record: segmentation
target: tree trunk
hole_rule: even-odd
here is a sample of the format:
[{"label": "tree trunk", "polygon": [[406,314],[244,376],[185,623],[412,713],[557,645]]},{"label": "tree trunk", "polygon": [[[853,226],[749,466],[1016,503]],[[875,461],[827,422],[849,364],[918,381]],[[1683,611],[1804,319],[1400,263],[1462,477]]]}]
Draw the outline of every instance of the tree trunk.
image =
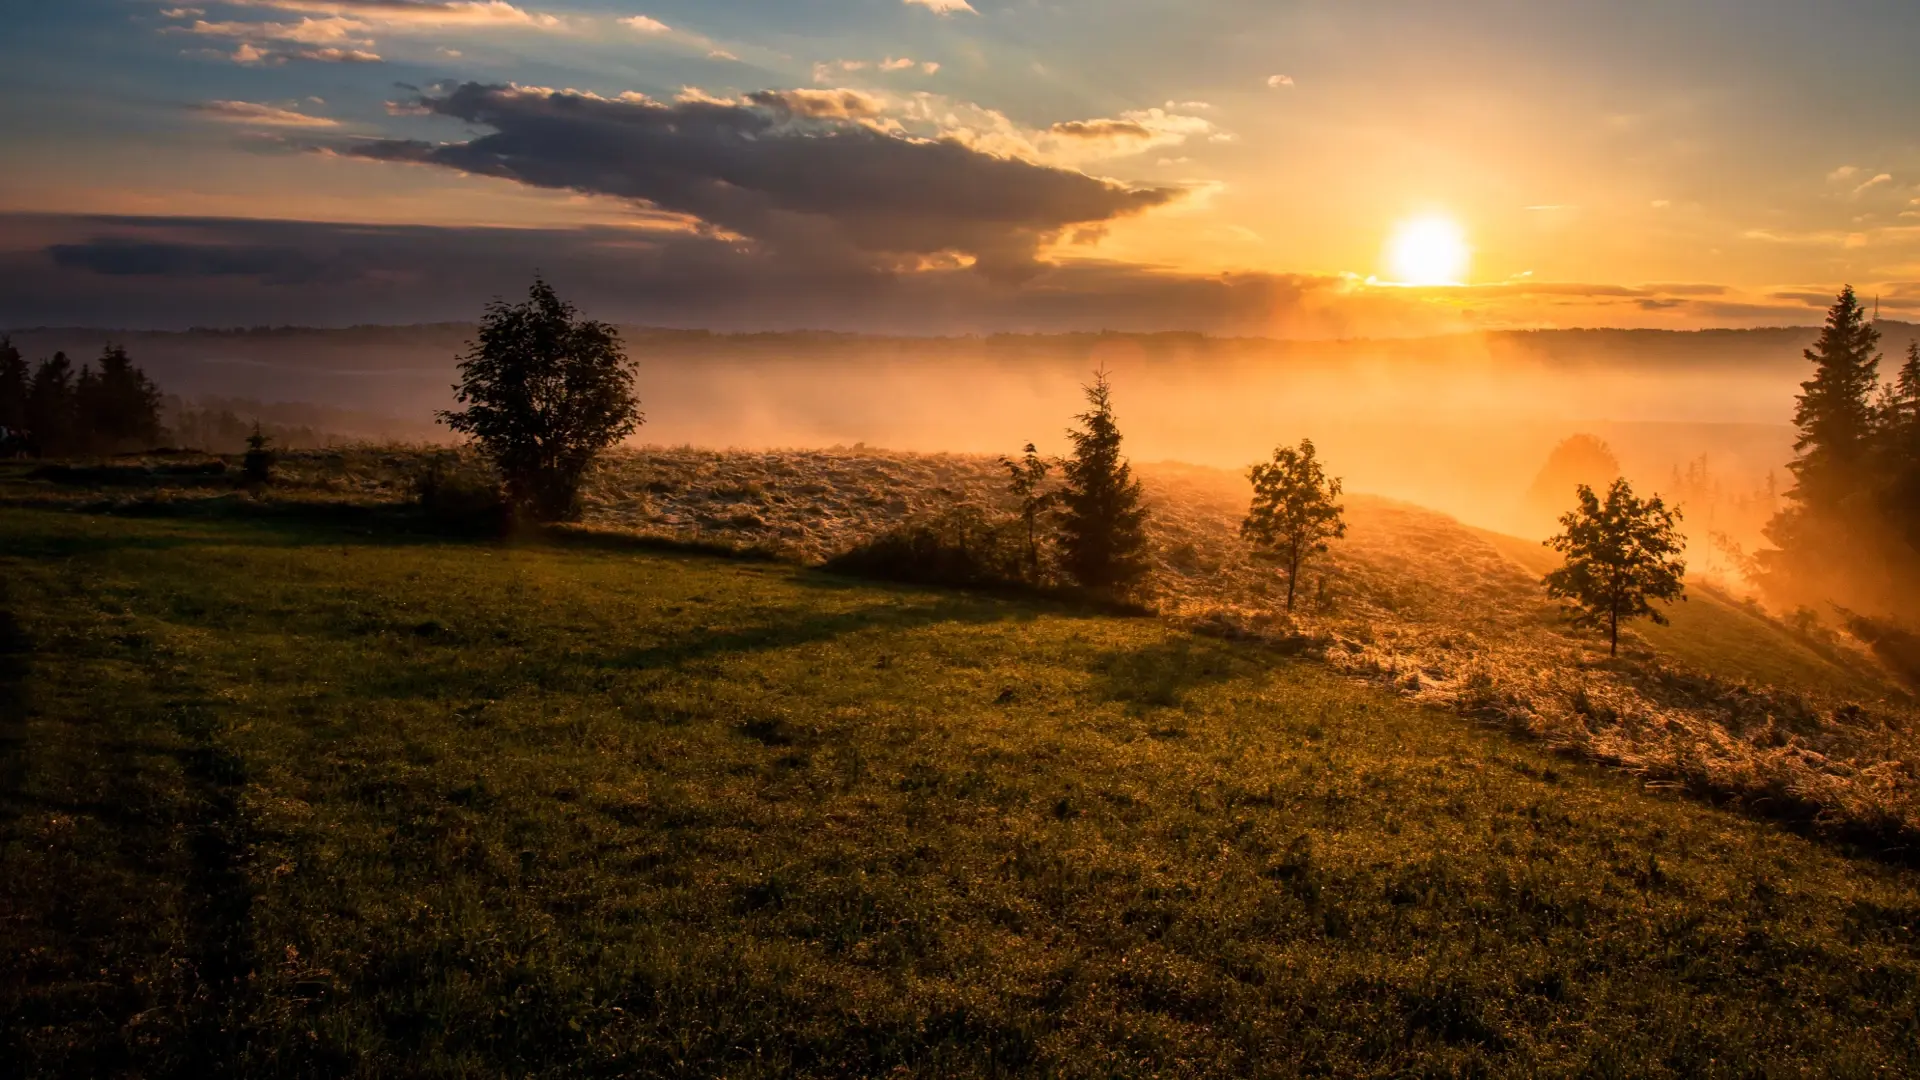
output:
[{"label": "tree trunk", "polygon": [[1287,599],[1286,611],[1290,614],[1294,611],[1294,606],[1299,556],[1295,554],[1290,561],[1289,568]]},{"label": "tree trunk", "polygon": [[1617,603],[1610,608],[1610,656],[1617,656],[1618,634],[1618,607]]}]

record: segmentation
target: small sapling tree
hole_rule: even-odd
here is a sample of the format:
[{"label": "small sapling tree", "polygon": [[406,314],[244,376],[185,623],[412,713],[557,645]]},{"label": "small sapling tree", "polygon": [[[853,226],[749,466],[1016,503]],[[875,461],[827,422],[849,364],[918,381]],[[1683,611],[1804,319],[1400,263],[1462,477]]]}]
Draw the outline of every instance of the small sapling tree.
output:
[{"label": "small sapling tree", "polygon": [[1047,489],[1046,482],[1053,463],[1039,455],[1033,443],[1027,443],[1019,461],[1003,457],[999,461],[1006,470],[1009,478],[1007,491],[1019,502],[1017,512],[1024,531],[1025,545],[1023,558],[1024,572],[1028,581],[1038,583],[1041,579],[1041,539],[1043,522],[1058,500],[1058,493]]},{"label": "small sapling tree", "polygon": [[1123,591],[1138,583],[1147,572],[1145,525],[1147,514],[1142,502],[1142,491],[1120,449],[1122,440],[1111,407],[1111,387],[1104,369],[1083,389],[1092,408],[1076,418],[1084,427],[1068,431],[1075,452],[1063,465],[1066,483],[1060,495],[1064,509],[1058,534],[1064,568],[1083,587]]},{"label": "small sapling tree", "polygon": [[1604,626],[1609,634],[1610,655],[1617,655],[1620,622],[1646,616],[1662,626],[1669,620],[1648,601],[1684,599],[1684,562],[1679,558],[1683,543],[1675,528],[1681,512],[1667,508],[1658,495],[1641,501],[1623,477],[1613,482],[1603,503],[1588,485],[1577,487],[1579,506],[1560,518],[1564,531],[1545,543],[1566,556],[1565,564],[1544,578],[1549,595],[1564,602],[1577,625]]},{"label": "small sapling tree", "polygon": [[498,299],[488,306],[478,337],[461,360],[456,399],[466,408],[438,414],[443,424],[475,440],[500,473],[512,506],[537,520],[564,520],[577,514],[579,488],[589,467],[603,450],[627,436],[643,422],[632,387],[633,368],[612,325],[584,319],[543,280],[536,278],[526,301],[515,305]]},{"label": "small sapling tree", "polygon": [[1303,439],[1298,448],[1277,447],[1271,462],[1252,465],[1248,474],[1255,488],[1250,510],[1241,527],[1241,534],[1260,553],[1284,566],[1287,573],[1286,611],[1293,612],[1300,568],[1305,559],[1328,551],[1328,541],[1344,537],[1343,507],[1335,501],[1342,492],[1341,479],[1326,476],[1311,439]]},{"label": "small sapling tree", "polygon": [[271,447],[272,439],[263,432],[260,423],[256,420],[251,434],[246,438],[247,449],[243,458],[243,477],[248,484],[266,484],[271,482],[275,455]]}]

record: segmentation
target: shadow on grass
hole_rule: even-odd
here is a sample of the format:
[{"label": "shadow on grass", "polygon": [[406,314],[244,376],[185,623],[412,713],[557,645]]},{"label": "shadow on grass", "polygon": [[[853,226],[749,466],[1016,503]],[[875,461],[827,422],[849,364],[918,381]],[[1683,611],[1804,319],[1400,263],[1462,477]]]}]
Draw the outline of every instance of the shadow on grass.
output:
[{"label": "shadow on grass", "polygon": [[9,605],[4,581],[0,581],[0,813],[10,817],[17,816],[13,805],[24,784],[26,773],[25,715],[26,711],[25,687],[31,643]]},{"label": "shadow on grass", "polygon": [[787,617],[745,627],[681,636],[660,644],[619,654],[608,661],[607,666],[642,669],[674,668],[690,662],[722,655],[767,652],[832,640],[845,635],[869,631],[898,633],[932,625],[954,623],[979,625],[1032,621],[1044,613],[1036,608],[966,599],[944,599],[916,605],[878,604],[843,612],[819,613],[794,608]]},{"label": "shadow on grass", "polygon": [[1231,680],[1254,671],[1254,662],[1240,649],[1217,639],[1187,634],[1177,636],[1136,649],[1105,652],[1095,663],[1100,693],[1107,700],[1124,704],[1130,714],[1139,715],[1157,709],[1182,707],[1193,690]]}]

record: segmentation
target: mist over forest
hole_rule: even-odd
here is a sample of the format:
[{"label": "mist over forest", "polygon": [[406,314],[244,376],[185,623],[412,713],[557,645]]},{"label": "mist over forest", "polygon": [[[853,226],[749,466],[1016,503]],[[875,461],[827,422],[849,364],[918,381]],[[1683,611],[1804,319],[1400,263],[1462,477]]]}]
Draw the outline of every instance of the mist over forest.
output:
[{"label": "mist over forest", "polygon": [[[1514,331],[1383,340],[1287,341],[1185,334],[1084,334],[914,338],[825,333],[732,334],[624,326],[647,419],[632,443],[758,448],[863,444],[897,450],[997,454],[1032,440],[1048,453],[1063,448],[1063,425],[1090,370],[1111,371],[1133,459],[1241,468],[1278,441],[1313,436],[1351,489],[1420,503],[1483,526],[1532,535],[1546,523],[1524,498],[1554,446],[1574,434],[1592,434],[1611,446],[1625,475],[1656,490],[1671,490],[1674,471],[1691,468],[1728,493],[1749,494],[1783,483],[1792,448],[1791,411],[1815,329]],[[187,400],[233,400],[269,419],[347,440],[448,441],[430,414],[451,404],[455,364],[474,332],[468,324],[337,329],[267,328],[173,332],[30,329],[12,335],[24,354],[92,356],[109,342],[124,344],[167,393]],[[1880,322],[1888,354],[1903,352],[1914,326]]]}]

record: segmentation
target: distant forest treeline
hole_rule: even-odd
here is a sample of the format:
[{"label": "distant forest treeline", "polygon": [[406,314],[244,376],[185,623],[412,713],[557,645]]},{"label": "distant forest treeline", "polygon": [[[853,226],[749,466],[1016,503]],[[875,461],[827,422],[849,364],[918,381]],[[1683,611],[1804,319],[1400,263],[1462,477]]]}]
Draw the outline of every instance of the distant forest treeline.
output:
[{"label": "distant forest treeline", "polygon": [[289,416],[315,412],[307,406],[268,406],[245,400],[209,398],[194,402],[163,394],[120,344],[105,347],[97,360],[77,365],[62,351],[31,364],[9,338],[0,337],[0,455],[60,456],[120,454],[171,446],[221,453],[239,452],[256,431],[284,448],[318,448],[341,440],[314,425],[287,421]]}]

